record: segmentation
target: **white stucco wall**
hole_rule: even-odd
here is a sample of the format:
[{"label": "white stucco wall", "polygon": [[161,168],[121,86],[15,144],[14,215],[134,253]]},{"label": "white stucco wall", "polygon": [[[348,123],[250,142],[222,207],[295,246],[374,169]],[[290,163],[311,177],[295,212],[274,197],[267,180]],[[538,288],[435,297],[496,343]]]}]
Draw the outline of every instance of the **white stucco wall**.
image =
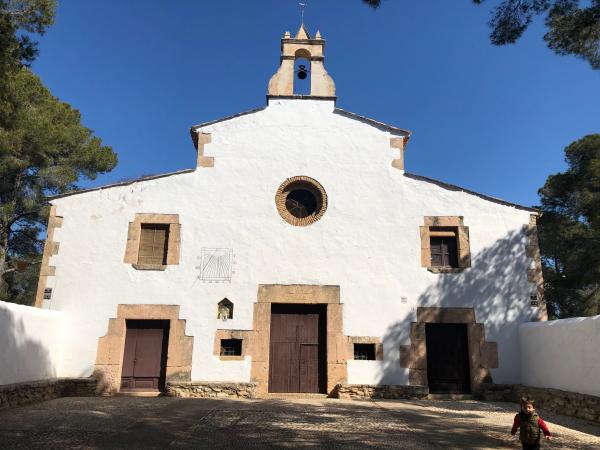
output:
[{"label": "white stucco wall", "polygon": [[[408,384],[408,370],[399,366],[399,344],[409,344],[410,322],[416,319],[416,306],[475,307],[477,322],[485,322],[486,340],[498,342],[500,367],[492,371],[495,382],[520,382],[520,361],[518,349],[518,326],[538,313],[527,302],[532,289],[525,273],[531,262],[525,255],[526,238],[522,227],[529,222],[530,212],[405,176],[391,165],[399,150],[390,148],[390,133],[367,123],[334,113],[333,101],[301,100],[272,100],[266,109],[205,127],[200,131],[212,134],[212,143],[205,146],[205,155],[215,157],[214,168],[200,168],[194,172],[84,193],[52,200],[64,224],[54,232],[61,249],[49,262],[56,267],[56,276],[48,278],[54,298],[44,307],[64,311],[70,321],[61,374],[67,376],[92,374],[99,337],[105,335],[109,318],[115,316],[118,303],[181,304],[181,318],[187,321],[186,333],[194,337],[193,380],[250,381],[250,357],[243,361],[221,361],[212,354],[216,328],[252,329],[252,312],[259,284],[307,284],[340,285],[345,335],[382,337],[384,344],[384,362],[351,361],[348,366],[350,382]],[[160,272],[136,270],[123,262],[128,224],[139,213],[178,214],[181,225],[181,263]],[[421,267],[419,226],[423,225],[423,216],[461,215],[470,231],[472,267],[461,274],[434,274]],[[307,227],[293,227],[280,218],[275,206],[274,195],[284,179],[301,174],[318,180],[328,193],[329,209],[319,221]],[[233,248],[236,263],[231,283],[205,283],[198,279],[202,247]],[[216,319],[216,304],[225,297],[235,303],[235,318],[224,323]]]},{"label": "white stucco wall", "polygon": [[522,381],[524,385],[551,388],[592,395],[600,396],[600,315],[592,317],[564,319],[546,322],[524,324],[519,327],[519,334],[521,347],[522,373]]},{"label": "white stucco wall", "polygon": [[63,315],[61,312],[44,310],[37,308],[9,303],[0,302],[0,385],[45,379],[57,376],[61,356]]}]

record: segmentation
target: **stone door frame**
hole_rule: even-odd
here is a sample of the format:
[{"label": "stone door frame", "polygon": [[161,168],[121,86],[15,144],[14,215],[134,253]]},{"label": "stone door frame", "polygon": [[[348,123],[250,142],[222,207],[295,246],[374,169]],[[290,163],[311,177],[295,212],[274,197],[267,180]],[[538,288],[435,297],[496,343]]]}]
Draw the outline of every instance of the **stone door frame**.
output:
[{"label": "stone door frame", "polygon": [[342,305],[340,301],[340,287],[333,285],[259,285],[257,299],[254,305],[254,315],[253,319],[251,381],[257,384],[257,394],[262,395],[268,393],[270,343],[271,309],[272,303],[289,304],[326,304],[326,321],[327,325],[326,334],[327,346],[326,350],[327,380],[327,393],[332,394],[336,385],[346,383],[347,377],[347,365],[346,361],[347,343],[344,338],[343,327]]},{"label": "stone door frame", "polygon": [[110,318],[106,335],[99,338],[95,367],[93,377],[98,379],[97,392],[106,396],[120,391],[122,367],[125,345],[126,327],[126,319],[145,320],[169,320],[169,331],[165,382],[174,381],[191,381],[191,374],[193,343],[193,337],[185,334],[186,321],[179,318],[180,305],[118,304],[116,318]]},{"label": "stone door frame", "polygon": [[428,386],[427,371],[427,352],[425,334],[426,323],[444,323],[467,324],[469,359],[471,393],[475,394],[481,392],[481,385],[483,381],[491,381],[491,373],[489,369],[498,367],[498,358],[497,343],[485,340],[484,323],[476,323],[474,308],[424,307],[417,307],[417,322],[412,322],[410,332],[411,344],[400,346],[400,366],[409,369],[409,384],[414,385]]}]

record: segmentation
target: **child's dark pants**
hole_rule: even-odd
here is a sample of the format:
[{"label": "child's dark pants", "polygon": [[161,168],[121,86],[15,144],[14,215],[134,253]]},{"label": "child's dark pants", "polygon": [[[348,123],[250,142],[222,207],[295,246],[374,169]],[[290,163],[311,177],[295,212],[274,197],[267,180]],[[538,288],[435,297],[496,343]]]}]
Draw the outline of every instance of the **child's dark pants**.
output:
[{"label": "child's dark pants", "polygon": [[540,450],[540,443],[532,444],[530,444],[522,443],[522,449],[525,450]]}]

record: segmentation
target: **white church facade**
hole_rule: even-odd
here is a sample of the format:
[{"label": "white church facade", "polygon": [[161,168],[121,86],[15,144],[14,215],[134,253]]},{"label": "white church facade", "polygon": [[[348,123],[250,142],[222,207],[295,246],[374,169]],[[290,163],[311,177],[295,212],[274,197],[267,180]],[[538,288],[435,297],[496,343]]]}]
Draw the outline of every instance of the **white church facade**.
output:
[{"label": "white church facade", "polygon": [[[324,42],[319,33],[312,39],[302,25],[296,37],[283,36],[280,68],[269,82],[266,107],[191,127],[191,136],[198,153],[197,168],[53,197],[36,305],[63,312],[66,323],[59,377],[97,377],[104,392],[163,389],[171,381],[255,383],[257,394],[288,392],[334,393],[339,384],[427,386],[432,393],[478,393],[482,382],[520,383],[519,324],[545,319],[540,262],[535,229],[536,211],[405,171],[404,156],[411,132],[336,108],[335,84],[324,68]],[[298,95],[295,84],[310,80],[310,90]]]}]

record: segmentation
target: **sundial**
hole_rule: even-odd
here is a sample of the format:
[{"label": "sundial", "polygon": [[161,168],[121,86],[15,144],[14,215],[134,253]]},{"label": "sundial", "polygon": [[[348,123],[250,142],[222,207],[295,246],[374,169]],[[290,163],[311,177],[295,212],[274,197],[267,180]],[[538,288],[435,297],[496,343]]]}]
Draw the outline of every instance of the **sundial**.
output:
[{"label": "sundial", "polygon": [[234,257],[232,248],[207,248],[203,247],[201,251],[200,261],[200,266],[197,267],[200,271],[199,279],[206,282],[230,282],[233,272]]}]

